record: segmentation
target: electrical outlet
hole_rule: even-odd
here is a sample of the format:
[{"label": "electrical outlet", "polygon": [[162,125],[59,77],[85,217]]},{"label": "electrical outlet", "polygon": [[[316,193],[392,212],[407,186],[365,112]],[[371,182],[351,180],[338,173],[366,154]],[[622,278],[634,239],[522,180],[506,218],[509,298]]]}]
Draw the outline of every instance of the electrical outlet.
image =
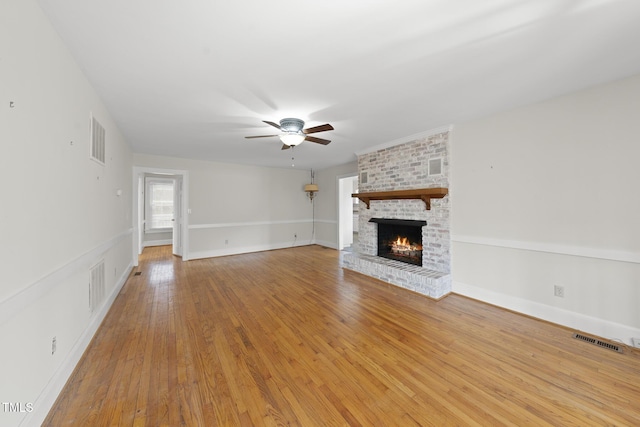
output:
[{"label": "electrical outlet", "polygon": [[640,338],[639,338],[636,337],[631,339],[632,341],[633,346],[637,348],[640,348]]},{"label": "electrical outlet", "polygon": [[561,297],[563,298],[564,296],[564,287],[559,285],[555,285],[554,288],[554,296]]},{"label": "electrical outlet", "polygon": [[51,354],[54,355],[57,349],[57,341],[55,335],[52,339],[51,352],[52,350]]},{"label": "electrical outlet", "polygon": [[228,239],[225,239],[225,245],[229,243]]}]

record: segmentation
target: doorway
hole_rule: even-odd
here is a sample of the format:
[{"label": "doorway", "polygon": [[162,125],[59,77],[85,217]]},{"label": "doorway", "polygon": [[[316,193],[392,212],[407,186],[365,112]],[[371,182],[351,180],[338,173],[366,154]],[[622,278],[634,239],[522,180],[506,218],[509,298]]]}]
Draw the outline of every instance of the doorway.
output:
[{"label": "doorway", "polygon": [[188,217],[184,214],[188,212],[188,172],[181,170],[172,170],[153,168],[134,167],[134,185],[133,215],[134,219],[133,258],[134,265],[138,266],[138,258],[145,246],[161,245],[172,245],[172,254],[182,257],[183,262],[188,259],[188,237],[187,233],[188,225]]},{"label": "doorway", "polygon": [[359,200],[351,195],[358,192],[358,176],[355,174],[348,174],[350,175],[339,176],[338,181],[338,250],[352,250],[357,243],[358,235],[358,214]]},{"label": "doorway", "polygon": [[173,245],[173,239],[175,219],[175,197],[177,181],[174,175],[144,174],[144,211],[142,225],[142,247],[154,246]]}]

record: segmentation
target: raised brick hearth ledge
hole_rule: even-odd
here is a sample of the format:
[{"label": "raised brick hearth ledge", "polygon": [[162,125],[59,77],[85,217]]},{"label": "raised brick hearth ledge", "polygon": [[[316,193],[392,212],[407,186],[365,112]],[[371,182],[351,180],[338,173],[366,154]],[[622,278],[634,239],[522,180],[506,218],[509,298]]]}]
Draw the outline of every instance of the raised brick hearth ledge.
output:
[{"label": "raised brick hearth ledge", "polygon": [[343,267],[378,279],[394,285],[438,300],[451,292],[451,275],[393,260],[370,255],[355,253],[343,253],[342,260]]}]

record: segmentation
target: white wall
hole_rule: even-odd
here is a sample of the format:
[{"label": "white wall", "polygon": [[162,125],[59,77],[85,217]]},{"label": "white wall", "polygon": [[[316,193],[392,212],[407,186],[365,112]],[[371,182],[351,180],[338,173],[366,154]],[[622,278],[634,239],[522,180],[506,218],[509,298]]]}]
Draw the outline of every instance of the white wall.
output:
[{"label": "white wall", "polygon": [[[39,8],[33,0],[6,0],[0,3],[0,95],[0,173],[4,190],[0,221],[2,276],[0,284],[0,322],[2,379],[0,383],[0,401],[32,405],[33,412],[14,413],[0,410],[0,425],[39,425],[89,341],[111,301],[128,275],[131,264],[131,152],[97,95]],[[105,259],[107,299],[102,307],[91,315],[88,305],[88,286],[89,268],[100,259]],[[89,159],[89,122],[91,112],[106,129],[106,167]],[[55,335],[58,350],[52,356],[52,339]]]},{"label": "white wall", "polygon": [[[640,75],[627,79],[456,126],[452,138],[452,178],[451,182],[454,291],[598,335],[628,342],[631,336],[640,336],[640,170],[638,166],[640,125]],[[565,291],[564,298],[554,296],[554,285],[562,285]]]},{"label": "white wall", "polygon": [[191,213],[187,215],[189,235],[186,259],[193,259],[312,244],[312,206],[302,188],[310,181],[309,171],[294,169],[282,169],[230,164],[139,154],[134,154],[134,162],[137,167],[186,170],[189,175],[188,197]]},{"label": "white wall", "polygon": [[338,178],[350,175],[356,175],[358,170],[357,162],[353,162],[317,171],[315,175],[315,182],[319,185],[319,190],[315,197],[315,233],[317,243],[329,247],[337,249],[338,245]]}]

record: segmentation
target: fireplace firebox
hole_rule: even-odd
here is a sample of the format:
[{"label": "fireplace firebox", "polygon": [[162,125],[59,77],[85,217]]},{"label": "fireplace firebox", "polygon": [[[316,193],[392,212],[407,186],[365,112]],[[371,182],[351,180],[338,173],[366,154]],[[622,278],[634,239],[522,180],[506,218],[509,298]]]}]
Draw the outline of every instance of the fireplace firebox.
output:
[{"label": "fireplace firebox", "polygon": [[415,265],[422,266],[422,227],[428,224],[424,221],[395,219],[378,218],[371,218],[369,222],[377,223],[377,256],[404,262]]}]

